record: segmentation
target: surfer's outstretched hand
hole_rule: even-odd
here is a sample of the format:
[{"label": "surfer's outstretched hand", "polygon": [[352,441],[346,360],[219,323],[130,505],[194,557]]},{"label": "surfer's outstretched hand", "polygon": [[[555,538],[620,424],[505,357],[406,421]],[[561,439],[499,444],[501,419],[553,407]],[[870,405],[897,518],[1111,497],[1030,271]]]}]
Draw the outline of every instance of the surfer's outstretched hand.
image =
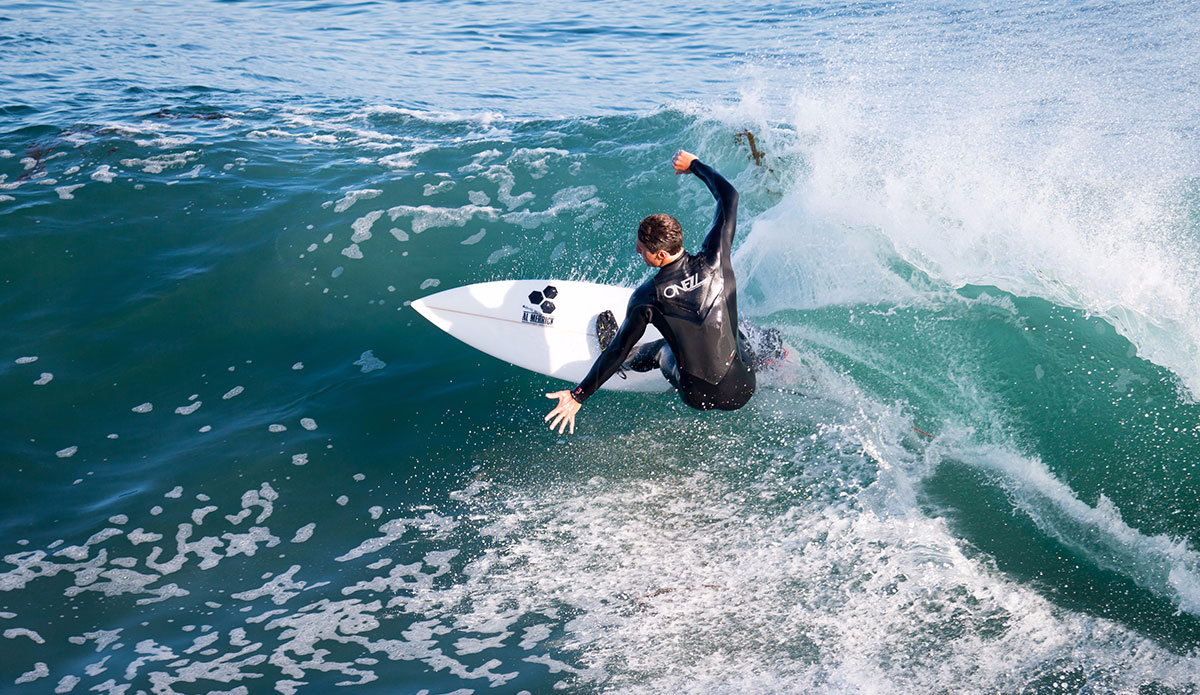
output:
[{"label": "surfer's outstretched hand", "polygon": [[677,175],[690,172],[691,163],[697,159],[696,155],[684,150],[679,150],[673,155],[672,162]]},{"label": "surfer's outstretched hand", "polygon": [[576,414],[582,406],[571,394],[571,390],[547,393],[546,397],[552,399],[558,399],[558,405],[549,413],[545,416],[544,421],[550,421],[549,429],[553,430],[557,426],[559,434],[563,434],[564,428],[569,428],[569,433],[573,434]]}]

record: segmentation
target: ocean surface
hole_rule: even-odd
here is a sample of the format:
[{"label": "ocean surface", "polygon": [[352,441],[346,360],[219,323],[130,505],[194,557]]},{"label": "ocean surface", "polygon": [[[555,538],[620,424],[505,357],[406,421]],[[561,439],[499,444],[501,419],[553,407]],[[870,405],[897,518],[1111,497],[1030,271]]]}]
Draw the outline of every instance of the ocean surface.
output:
[{"label": "ocean surface", "polygon": [[[801,693],[1185,694],[1200,691],[1200,31],[1193,2],[690,2],[148,0],[133,2],[11,0],[0,7],[0,693],[148,694]],[[636,221],[654,211],[676,214],[693,249],[712,216],[712,199],[695,177],[673,175],[668,158],[684,147],[722,171],[742,192],[735,255],[743,318],[782,331],[802,364],[770,379],[742,411],[694,413],[671,394],[598,393],[581,411],[574,437],[546,431],[547,393],[567,385],[487,357],[440,332],[407,305],[431,292],[494,279],[545,277],[634,285],[649,275],[632,248]]]}]

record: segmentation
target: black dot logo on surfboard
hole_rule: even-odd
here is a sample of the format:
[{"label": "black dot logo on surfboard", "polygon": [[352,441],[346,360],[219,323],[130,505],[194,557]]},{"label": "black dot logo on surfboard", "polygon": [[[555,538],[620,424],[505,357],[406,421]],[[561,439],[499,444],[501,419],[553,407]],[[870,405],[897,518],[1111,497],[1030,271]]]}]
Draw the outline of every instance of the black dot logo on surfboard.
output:
[{"label": "black dot logo on surfboard", "polygon": [[542,312],[546,314],[551,314],[555,308],[554,302],[550,301],[556,297],[558,293],[557,288],[552,285],[548,285],[541,291],[532,291],[528,297],[531,304],[538,305]]},{"label": "black dot logo on surfboard", "polygon": [[558,296],[558,289],[552,285],[548,285],[540,291],[533,291],[527,296],[531,306],[525,306],[522,317],[522,322],[545,326],[553,325],[553,317],[548,315],[553,313],[556,307],[552,300]]}]

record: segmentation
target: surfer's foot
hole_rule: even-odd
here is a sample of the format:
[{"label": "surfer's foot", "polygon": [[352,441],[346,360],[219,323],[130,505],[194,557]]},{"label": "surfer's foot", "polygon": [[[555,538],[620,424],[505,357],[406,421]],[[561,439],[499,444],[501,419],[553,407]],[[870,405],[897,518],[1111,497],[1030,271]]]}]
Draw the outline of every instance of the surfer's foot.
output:
[{"label": "surfer's foot", "polygon": [[772,328],[760,328],[751,332],[750,339],[752,347],[752,366],[756,369],[769,367],[773,362],[787,358],[787,352],[782,335],[779,330]]},{"label": "surfer's foot", "polygon": [[601,351],[605,350],[610,345],[618,330],[619,326],[612,311],[606,310],[597,316],[596,323],[596,333]]},{"label": "surfer's foot", "polygon": [[625,362],[622,366],[622,369],[638,372],[649,372],[660,368],[659,353],[665,341],[659,340],[640,345]]}]

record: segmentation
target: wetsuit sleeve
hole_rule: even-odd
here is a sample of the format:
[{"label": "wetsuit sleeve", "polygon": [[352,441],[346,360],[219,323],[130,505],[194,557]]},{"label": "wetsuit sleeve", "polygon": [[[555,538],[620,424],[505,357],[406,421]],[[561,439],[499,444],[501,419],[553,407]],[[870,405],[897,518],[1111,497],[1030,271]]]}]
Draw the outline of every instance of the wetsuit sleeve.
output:
[{"label": "wetsuit sleeve", "polygon": [[732,241],[736,228],[736,221],[738,194],[735,188],[720,174],[710,167],[695,159],[690,166],[690,171],[703,181],[717,201],[717,207],[712,227],[706,237],[700,253],[709,265],[713,265],[720,261],[726,263],[730,262]]},{"label": "wetsuit sleeve", "polygon": [[651,308],[643,304],[634,305],[636,298],[631,299],[625,319],[610,345],[600,354],[587,375],[571,393],[575,400],[582,403],[589,397],[618,370],[645,332],[646,327],[650,320]]}]

